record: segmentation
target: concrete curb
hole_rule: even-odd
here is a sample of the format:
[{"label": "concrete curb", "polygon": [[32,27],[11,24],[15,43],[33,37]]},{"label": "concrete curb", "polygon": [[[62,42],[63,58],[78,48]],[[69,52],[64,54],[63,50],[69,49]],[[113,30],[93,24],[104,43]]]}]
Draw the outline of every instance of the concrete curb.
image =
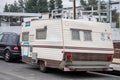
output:
[{"label": "concrete curb", "polygon": [[120,65],[120,63],[114,62],[111,63],[114,64]]},{"label": "concrete curb", "polygon": [[112,64],[109,66],[114,68],[112,69],[115,71],[120,71],[120,64]]}]

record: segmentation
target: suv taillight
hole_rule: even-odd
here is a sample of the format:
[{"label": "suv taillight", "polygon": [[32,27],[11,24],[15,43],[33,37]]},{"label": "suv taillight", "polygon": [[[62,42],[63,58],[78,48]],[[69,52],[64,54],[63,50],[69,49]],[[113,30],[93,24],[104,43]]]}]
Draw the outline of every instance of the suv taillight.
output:
[{"label": "suv taillight", "polygon": [[18,47],[17,46],[13,48],[14,51],[18,51]]}]

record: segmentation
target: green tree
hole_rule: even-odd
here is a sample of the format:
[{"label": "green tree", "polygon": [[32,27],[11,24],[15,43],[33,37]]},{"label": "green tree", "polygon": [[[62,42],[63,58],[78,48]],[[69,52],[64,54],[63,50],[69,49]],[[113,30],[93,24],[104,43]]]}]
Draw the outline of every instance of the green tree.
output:
[{"label": "green tree", "polygon": [[112,22],[116,22],[118,20],[119,16],[119,14],[118,14],[116,9],[112,11]]},{"label": "green tree", "polygon": [[19,12],[19,9],[18,4],[15,0],[14,3],[15,4],[10,4],[9,11],[12,12]]},{"label": "green tree", "polygon": [[91,5],[95,5],[96,6],[98,2],[98,0],[88,0],[88,4]]},{"label": "green tree", "polygon": [[112,11],[112,22],[116,22],[116,28],[120,28],[120,24],[118,23],[120,23],[119,14],[119,12],[118,14],[116,9]]},{"label": "green tree", "polygon": [[50,0],[49,3],[49,11],[51,14],[51,11],[55,9],[55,0]]},{"label": "green tree", "polygon": [[[91,7],[92,5],[94,9],[97,9],[97,6],[98,0],[84,0],[80,0],[81,5],[84,6],[85,10],[91,10]],[[86,2],[88,1],[88,3]]]},{"label": "green tree", "polygon": [[15,8],[13,4],[10,4],[9,7],[9,12],[17,12],[16,9],[13,8]]},{"label": "green tree", "polygon": [[82,6],[86,6],[87,5],[86,1],[82,0],[80,0],[80,2]]},{"label": "green tree", "polygon": [[25,3],[25,11],[31,13],[38,13],[38,8],[37,5],[38,7],[37,2],[39,0],[26,0]]},{"label": "green tree", "polygon": [[47,0],[26,0],[25,3],[25,11],[31,13],[39,13],[40,12],[41,13],[48,12],[48,5]]},{"label": "green tree", "polygon": [[9,12],[9,8],[7,3],[6,3],[4,8],[4,12]]},{"label": "green tree", "polygon": [[56,6],[59,10],[59,8],[63,8],[62,1],[63,0],[56,0]]},{"label": "green tree", "polygon": [[38,0],[38,4],[37,2],[38,6],[38,12],[43,13],[48,12],[48,5],[47,0]]},{"label": "green tree", "polygon": [[50,0],[49,3],[49,10],[51,14],[51,11],[55,9],[56,7],[58,9],[63,8],[62,1],[63,0]]},{"label": "green tree", "polygon": [[116,23],[116,28],[120,28],[120,19],[118,19]]},{"label": "green tree", "polygon": [[97,7],[98,0],[88,0],[88,4],[89,6],[93,6],[94,10],[95,9],[96,11]]},{"label": "green tree", "polygon": [[24,12],[24,1],[22,0],[18,0],[19,12]]}]

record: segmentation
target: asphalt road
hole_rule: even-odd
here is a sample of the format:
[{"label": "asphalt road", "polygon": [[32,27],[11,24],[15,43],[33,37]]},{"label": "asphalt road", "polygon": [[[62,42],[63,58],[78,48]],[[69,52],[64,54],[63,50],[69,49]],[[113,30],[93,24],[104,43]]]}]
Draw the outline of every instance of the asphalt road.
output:
[{"label": "asphalt road", "polygon": [[39,69],[23,63],[19,62],[8,63],[4,61],[4,60],[0,58],[0,80],[120,80],[120,76],[111,75],[107,74],[98,73],[94,72],[89,72],[85,73],[79,72],[63,72],[59,70],[54,69],[50,69],[50,72],[48,73],[43,73],[39,71]]}]

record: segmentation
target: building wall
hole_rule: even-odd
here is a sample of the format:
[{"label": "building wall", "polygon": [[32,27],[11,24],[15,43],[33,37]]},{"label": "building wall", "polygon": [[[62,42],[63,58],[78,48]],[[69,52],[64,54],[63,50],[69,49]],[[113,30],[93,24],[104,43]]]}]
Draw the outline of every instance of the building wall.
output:
[{"label": "building wall", "polygon": [[120,42],[116,42],[115,44],[114,42],[114,49],[115,51],[114,58],[119,58],[120,60]]}]

